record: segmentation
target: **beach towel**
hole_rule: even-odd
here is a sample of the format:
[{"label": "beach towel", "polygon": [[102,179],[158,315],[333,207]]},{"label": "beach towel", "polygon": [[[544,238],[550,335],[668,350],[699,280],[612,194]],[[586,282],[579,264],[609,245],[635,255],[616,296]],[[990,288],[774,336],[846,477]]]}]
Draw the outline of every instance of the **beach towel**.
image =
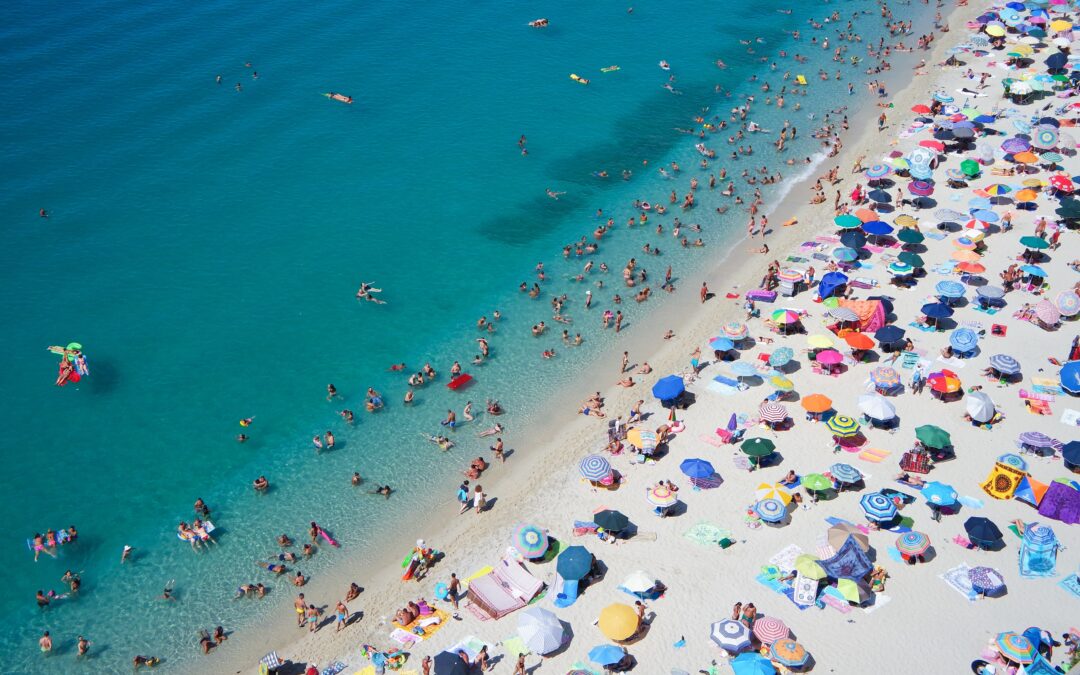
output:
[{"label": "beach towel", "polygon": [[879,463],[891,454],[890,451],[876,448],[867,448],[869,449],[864,449],[856,456],[860,459],[874,463]]},{"label": "beach towel", "polygon": [[726,538],[730,540],[733,536],[732,532],[724,528],[705,522],[700,522],[692,527],[684,533],[684,537],[699,544],[709,546],[719,545],[720,541]]},{"label": "beach towel", "polygon": [[320,675],[337,675],[348,668],[348,664],[340,661],[335,661],[335,662],[324,668],[320,671]]},{"label": "beach towel", "polygon": [[523,654],[527,655],[531,653],[520,636],[515,635],[501,641],[501,645],[505,654],[510,658],[516,659],[518,654]]},{"label": "beach towel", "polygon": [[1067,409],[1062,412],[1059,422],[1064,425],[1072,427],[1080,426],[1080,411],[1069,409]]},{"label": "beach towel", "polygon": [[426,640],[445,626],[449,617],[449,613],[436,608],[433,615],[423,616],[419,617],[405,627],[395,620],[392,625],[399,629],[415,635],[421,640]]},{"label": "beach towel", "polygon": [[819,587],[819,581],[805,577],[799,573],[794,580],[793,589],[793,601],[796,605],[807,606],[815,604],[817,598]]},{"label": "beach towel", "polygon": [[493,651],[493,646],[471,635],[464,638],[454,645],[444,650],[454,654],[463,651],[468,655],[470,662],[474,660],[485,646],[488,647],[489,653]]},{"label": "beach towel", "polygon": [[1023,388],[1019,390],[1018,395],[1021,399],[1036,401],[1053,402],[1056,397],[1052,394],[1042,393],[1035,391],[1030,391]]},{"label": "beach towel", "polygon": [[400,628],[395,628],[390,634],[390,639],[402,646],[406,648],[410,648],[422,639],[418,636]]},{"label": "beach towel", "polygon": [[1061,580],[1057,585],[1077,599],[1080,599],[1080,578],[1076,575],[1071,575]]},{"label": "beach towel", "polygon": [[939,576],[949,587],[959,593],[969,601],[973,601],[977,598],[977,594],[972,587],[968,573],[971,568],[965,562],[947,571]]},{"label": "beach towel", "polygon": [[852,607],[846,598],[833,586],[826,586],[820,596],[820,600],[825,604],[835,609],[843,614],[847,614],[852,611]]},{"label": "beach towel", "polygon": [[790,572],[794,569],[795,559],[804,552],[798,545],[791,544],[780,551],[769,559],[769,563],[786,573]]}]

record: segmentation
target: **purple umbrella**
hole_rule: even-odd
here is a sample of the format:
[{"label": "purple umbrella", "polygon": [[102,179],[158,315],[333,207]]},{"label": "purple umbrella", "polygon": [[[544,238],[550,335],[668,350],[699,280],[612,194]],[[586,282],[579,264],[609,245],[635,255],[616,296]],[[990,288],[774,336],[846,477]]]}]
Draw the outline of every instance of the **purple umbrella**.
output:
[{"label": "purple umbrella", "polygon": [[969,579],[974,589],[984,594],[990,594],[1004,587],[1005,583],[1004,579],[1000,573],[991,568],[981,566],[970,569],[968,573]]},{"label": "purple umbrella", "polygon": [[1059,442],[1040,432],[1034,431],[1029,431],[1021,434],[1018,439],[1019,444],[1037,448],[1053,448],[1060,444]]},{"label": "purple umbrella", "polygon": [[1017,137],[1013,137],[1008,139],[1002,144],[1001,149],[1009,154],[1014,154],[1031,150],[1031,144],[1025,139]]},{"label": "purple umbrella", "polygon": [[911,194],[922,197],[930,196],[934,190],[933,185],[926,181],[920,180],[915,180],[908,184],[908,190]]}]

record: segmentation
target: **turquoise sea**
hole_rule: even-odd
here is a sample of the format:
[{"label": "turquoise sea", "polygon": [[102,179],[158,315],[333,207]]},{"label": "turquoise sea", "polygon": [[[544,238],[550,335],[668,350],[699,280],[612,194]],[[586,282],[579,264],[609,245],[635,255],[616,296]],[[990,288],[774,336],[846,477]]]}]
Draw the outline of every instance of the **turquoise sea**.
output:
[{"label": "turquoise sea", "polygon": [[[694,116],[726,115],[747,93],[760,99],[751,118],[775,132],[787,117],[800,129],[787,154],[801,158],[818,152],[808,113],[856,103],[843,81],[818,82],[817,70],[841,68],[863,94],[867,77],[808,41],[836,31],[811,31],[806,19],[861,12],[855,30],[875,43],[883,24],[870,0],[793,4],[789,15],[775,2],[712,4],[698,2],[594,3],[292,3],[40,2],[15,0],[0,27],[0,172],[2,353],[0,357],[0,456],[6,473],[0,563],[9,580],[0,589],[2,671],[104,672],[126,668],[133,653],[157,654],[176,670],[196,655],[197,629],[221,624],[240,630],[290,601],[291,589],[280,582],[263,603],[230,601],[239,583],[269,580],[252,562],[276,552],[275,535],[305,536],[307,521],[317,519],[350,551],[361,550],[411,514],[453,498],[452,474],[485,447],[473,432],[493,421],[482,416],[456,433],[459,449],[445,456],[419,436],[437,432],[447,409],[497,396],[506,406],[507,446],[526,446],[513,430],[536,420],[523,406],[566,381],[615,337],[600,329],[600,314],[611,305],[626,259],[636,257],[656,281],[671,264],[677,275],[741,243],[747,214],[712,210],[724,201],[697,166]],[[560,251],[597,227],[597,208],[618,225],[591,259],[612,269],[582,284],[571,280],[587,261]],[[635,198],[663,204],[672,188],[685,195],[691,175],[702,175],[696,209],[651,216],[647,227],[626,230]],[[199,496],[212,507],[219,546],[198,554],[173,534]],[[704,139],[737,180],[742,167],[777,166],[769,133],[747,138],[756,156],[728,162],[727,131]],[[78,384],[55,388],[56,362],[47,345],[83,344],[91,374]],[[766,110],[755,73],[778,89],[786,70],[808,76],[811,95]],[[36,562],[23,541],[37,531],[76,525],[80,541]],[[404,410],[405,376],[386,369],[403,360],[413,372],[429,361],[441,374]],[[553,292],[570,295],[564,311],[587,342],[579,349],[563,347],[547,301]],[[473,368],[477,317],[502,312],[489,363]],[[80,595],[37,609],[35,590],[63,589],[60,578],[68,568],[84,575]],[[681,249],[670,235],[673,215],[704,227],[705,249]],[[542,259],[549,275],[543,299],[531,300],[516,290]],[[348,484],[353,470],[399,490],[389,502]],[[447,391],[447,370],[456,358],[477,378],[466,392]],[[374,281],[388,304],[379,307],[353,298],[360,281]],[[383,392],[389,405],[376,415],[362,411],[367,386]],[[310,438],[329,429],[338,437],[337,449],[315,456]],[[94,658],[76,666],[73,642],[80,633],[92,641]],[[315,576],[344,554],[330,551],[300,567]],[[55,636],[55,653],[43,660],[35,643],[45,629]],[[655,302],[622,304],[632,326]],[[536,340],[528,328],[543,319],[555,333]],[[684,170],[668,181],[656,169],[674,160]],[[775,57],[779,48],[811,58],[803,65]],[[274,489],[258,496],[249,485],[261,473]],[[353,96],[352,106],[322,97],[331,90]],[[664,250],[658,259],[640,253],[646,241]],[[123,545],[136,547],[132,563],[119,565]],[[345,406],[357,412],[353,427],[336,415]],[[588,287],[597,298],[587,315],[581,304]],[[179,601],[155,599],[171,583]],[[346,401],[325,400],[332,381]],[[542,16],[552,21],[544,30],[525,25]],[[542,362],[539,351],[551,346],[559,356]],[[786,178],[805,168],[782,166]],[[526,134],[527,157],[516,143]]]}]

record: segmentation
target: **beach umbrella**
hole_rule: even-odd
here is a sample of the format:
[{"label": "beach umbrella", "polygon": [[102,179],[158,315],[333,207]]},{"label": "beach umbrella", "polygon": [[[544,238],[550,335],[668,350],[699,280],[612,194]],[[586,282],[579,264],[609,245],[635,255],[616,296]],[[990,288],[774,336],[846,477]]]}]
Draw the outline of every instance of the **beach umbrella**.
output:
[{"label": "beach umbrella", "polygon": [[547,533],[536,525],[528,524],[520,524],[515,529],[512,536],[512,541],[515,548],[526,558],[538,558],[544,555],[548,549],[549,543],[549,538]]},{"label": "beach umbrella", "polygon": [[858,253],[855,249],[847,247],[839,247],[834,249],[832,253],[834,259],[844,262],[851,262],[858,259]]},{"label": "beach umbrella", "polygon": [[952,316],[953,310],[947,305],[940,303],[929,303],[923,305],[921,308],[921,312],[927,317],[936,320]]},{"label": "beach umbrella", "polygon": [[828,315],[840,321],[859,321],[859,315],[850,308],[838,306],[830,309],[825,313]]},{"label": "beach umbrella", "polygon": [[874,340],[864,333],[858,332],[850,332],[845,335],[844,339],[847,344],[854,349],[859,350],[867,350],[872,349],[876,346]]},{"label": "beach umbrella", "polygon": [[973,516],[967,519],[964,524],[965,530],[970,538],[977,543],[982,542],[986,544],[1002,539],[1003,535],[996,525],[991,521],[984,517]]},{"label": "beach umbrella", "polygon": [[772,523],[777,523],[782,521],[787,515],[787,509],[783,502],[778,499],[763,499],[754,504],[753,509],[756,514],[764,521]]},{"label": "beach umbrella", "polygon": [[804,274],[802,271],[790,268],[784,268],[777,273],[777,277],[782,281],[793,282],[798,282],[804,280]]},{"label": "beach umbrella", "polygon": [[1035,277],[1044,278],[1047,276],[1046,272],[1039,266],[1029,264],[1021,266],[1020,270],[1023,274]]},{"label": "beach umbrella", "polygon": [[980,566],[972,568],[968,571],[969,580],[974,590],[985,595],[991,595],[1005,587],[1005,581],[1001,574],[995,570],[988,567]]},{"label": "beach umbrella", "polygon": [[810,347],[816,349],[825,349],[833,346],[834,342],[829,336],[814,334],[807,337],[807,342]]},{"label": "beach umbrella", "polygon": [[1013,190],[1010,186],[1003,184],[992,184],[982,189],[982,191],[991,196],[1002,196],[1007,194]]},{"label": "beach umbrella", "polygon": [[890,388],[900,385],[900,378],[898,373],[893,367],[883,366],[875,369],[871,374],[871,381],[878,387]]},{"label": "beach umbrella", "polygon": [[709,343],[709,347],[714,350],[725,352],[732,350],[735,346],[733,341],[729,338],[725,337],[713,337]]},{"label": "beach umbrella", "polygon": [[[924,197],[932,195],[934,190],[932,183],[922,180],[916,180],[908,184],[907,188],[910,193],[916,196]],[[943,145],[938,149],[943,151]],[[939,142],[938,145],[942,145]]]},{"label": "beach umbrella", "polygon": [[867,222],[878,219],[878,214],[873,210],[866,208],[860,208],[855,211],[854,214],[861,222]]},{"label": "beach umbrella", "polygon": [[794,390],[794,383],[789,379],[780,375],[776,375],[769,378],[769,382],[777,391],[786,392]]},{"label": "beach umbrella", "polygon": [[841,363],[843,360],[843,356],[838,351],[831,349],[825,350],[818,353],[815,360],[826,365],[835,365]]},{"label": "beach umbrella", "polygon": [[909,227],[905,227],[898,232],[897,239],[903,243],[908,244],[920,244],[925,240],[925,236],[920,232]]},{"label": "beach umbrella", "polygon": [[838,228],[845,229],[853,229],[861,227],[861,221],[856,216],[848,214],[845,214],[834,217],[834,223]]},{"label": "beach umbrella", "polygon": [[[1012,155],[1012,159],[1015,163],[1026,164],[1033,164],[1038,162],[1038,157],[1033,153],[1027,150],[1026,152],[1022,152]],[[1030,85],[1023,83],[1017,83],[1023,85],[1026,87],[1030,88]]]},{"label": "beach umbrella", "polygon": [[[962,236],[952,240],[952,243],[955,248],[965,250],[974,250],[977,246],[977,242],[969,236]],[[977,233],[981,235],[981,232]]]},{"label": "beach umbrella", "polygon": [[910,274],[914,269],[911,265],[904,262],[897,261],[890,264],[888,267],[889,272],[896,276],[900,276]]},{"label": "beach umbrella", "polygon": [[626,528],[629,524],[628,518],[623,514],[618,511],[606,509],[594,514],[593,521],[597,526],[613,532],[618,532]]},{"label": "beach umbrella", "polygon": [[[936,209],[933,214],[936,219],[943,221],[956,221],[965,218],[966,214],[948,208]],[[977,169],[978,165],[972,161],[973,165],[974,163]]]},{"label": "beach umbrella", "polygon": [[975,262],[962,262],[957,264],[955,269],[958,271],[970,274],[980,274],[986,271],[985,265]]},{"label": "beach umbrella", "polygon": [[840,236],[840,241],[843,246],[854,249],[861,249],[865,247],[866,243],[866,237],[861,231],[855,230],[849,230],[844,232]]},{"label": "beach umbrella", "polygon": [[676,399],[684,393],[685,389],[684,381],[682,377],[678,375],[670,375],[659,380],[652,388],[652,394],[658,399],[662,401],[670,401]]},{"label": "beach umbrella", "polygon": [[981,257],[981,255],[973,251],[960,249],[953,252],[950,257],[959,262],[977,262]]},{"label": "beach umbrella", "polygon": [[752,633],[764,644],[771,644],[776,641],[788,637],[790,631],[784,622],[777,617],[769,616],[757,617],[753,624]]},{"label": "beach umbrella", "polygon": [[1034,431],[1022,432],[1018,438],[1019,445],[1047,449],[1052,448],[1059,444],[1056,440],[1040,432]]},{"label": "beach umbrella", "polygon": [[815,473],[804,475],[801,482],[803,487],[812,492],[823,492],[832,489],[832,481],[821,474]]},{"label": "beach umbrella", "polygon": [[784,406],[773,402],[763,403],[759,408],[759,417],[767,422],[778,423],[788,419],[788,411]]},{"label": "beach umbrella", "polygon": [[849,537],[853,539],[856,545],[864,552],[868,552],[870,548],[868,536],[855,526],[849,523],[840,523],[830,527],[827,532],[827,538],[829,545],[835,550],[840,550],[847,541]]},{"label": "beach umbrella", "polygon": [[1045,126],[1041,125],[1034,130],[1031,144],[1036,148],[1043,149],[1050,149],[1055,147],[1058,142],[1058,130],[1051,126]]},{"label": "beach umbrella", "polygon": [[962,385],[960,380],[955,373],[946,369],[942,369],[944,370],[932,373],[927,377],[927,381],[932,391],[944,394],[954,393],[960,390]]},{"label": "beach umbrella", "polygon": [[887,399],[875,393],[861,395],[858,400],[858,408],[868,417],[875,420],[884,421],[890,420],[896,417],[896,411],[894,405]]},{"label": "beach umbrella", "polygon": [[860,427],[857,421],[853,418],[842,415],[834,415],[827,421],[826,425],[831,432],[835,435],[842,438],[848,438],[853,437],[859,434]]},{"label": "beach umbrella", "polygon": [[1021,237],[1020,242],[1021,245],[1029,249],[1042,250],[1049,248],[1049,242],[1038,236],[1029,235],[1027,236]]},{"label": "beach umbrella", "polygon": [[1021,373],[1021,367],[1018,361],[1009,355],[1003,354],[995,354],[989,358],[990,366],[1003,375],[1015,375]]},{"label": "beach umbrella", "polygon": [[871,180],[876,180],[885,177],[891,173],[891,168],[884,164],[874,164],[864,171],[864,175]]},{"label": "beach umbrella", "polygon": [[785,309],[781,309],[773,312],[771,316],[772,321],[779,324],[793,324],[799,322],[800,316],[797,312]]},{"label": "beach umbrella", "polygon": [[947,447],[951,444],[951,438],[949,433],[939,427],[932,425],[923,425],[915,429],[916,438],[925,446],[929,448],[940,449]]},{"label": "beach umbrella", "polygon": [[1072,192],[1075,188],[1075,187],[1071,179],[1067,176],[1059,174],[1049,177],[1049,184],[1058,191],[1065,192]]},{"label": "beach umbrella", "polygon": [[1054,325],[1060,322],[1061,318],[1061,314],[1055,304],[1047,300],[1042,300],[1034,306],[1033,310],[1036,316],[1044,323],[1050,325]]},{"label": "beach umbrella", "polygon": [[559,649],[565,640],[565,631],[562,624],[556,615],[547,609],[537,606],[525,608],[518,616],[518,622],[517,631],[524,644],[533,652],[541,655],[550,653]]},{"label": "beach umbrella", "polygon": [[895,546],[901,554],[912,556],[919,555],[925,552],[930,546],[930,540],[928,536],[920,532],[912,531],[903,534],[895,540]]},{"label": "beach umbrella", "polygon": [[792,500],[792,495],[785,487],[777,483],[760,483],[755,490],[755,499],[759,501],[772,499],[780,501],[786,507]]},{"label": "beach umbrella", "polygon": [[1013,198],[1017,202],[1028,202],[1035,201],[1038,195],[1035,191],[1028,189],[1017,191]]},{"label": "beach umbrella", "polygon": [[994,286],[984,286],[976,288],[976,293],[979,297],[991,300],[995,300],[1003,298],[1005,294],[1002,288]]},{"label": "beach umbrella", "polygon": [[773,665],[763,656],[755,652],[746,652],[738,656],[730,662],[732,668],[735,675],[775,675],[777,671]]},{"label": "beach umbrella", "polygon": [[437,654],[434,658],[434,671],[435,675],[468,675],[470,669],[468,664],[458,654],[444,651]]},{"label": "beach umbrella", "polygon": [[657,442],[657,438],[655,432],[639,427],[635,427],[628,430],[626,435],[626,439],[628,443],[641,450],[649,449],[650,450],[655,449]]},{"label": "beach umbrella", "polygon": [[621,587],[635,594],[645,594],[652,590],[656,584],[654,576],[642,570],[637,570],[630,575],[622,582]]},{"label": "beach umbrella", "polygon": [[990,422],[994,417],[996,413],[996,406],[988,394],[979,391],[969,393],[965,400],[965,408],[967,413],[975,422],[982,423]]},{"label": "beach umbrella", "polygon": [[997,635],[994,642],[997,649],[1003,656],[1011,661],[1022,664],[1031,664],[1037,653],[1036,648],[1026,636],[1013,632],[1005,632]]},{"label": "beach umbrella", "polygon": [[[1040,155],[1040,160],[1045,163],[1050,164],[1057,164],[1064,161],[1064,156],[1055,152],[1042,152]],[[1060,144],[1060,137],[1059,142]]]},{"label": "beach umbrella", "polygon": [[786,638],[775,641],[770,647],[770,658],[783,666],[790,668],[797,668],[806,664],[809,659],[809,655],[805,648],[797,642],[789,638]]},{"label": "beach umbrella", "polygon": [[620,603],[614,603],[604,608],[600,613],[598,625],[602,633],[611,640],[620,641],[628,639],[637,632],[639,625],[639,619],[633,607]]},{"label": "beach umbrella", "polygon": [[680,464],[680,469],[683,474],[691,478],[707,478],[712,476],[716,473],[714,467],[708,461],[697,458],[689,458],[684,460]]},{"label": "beach umbrella", "polygon": [[1014,154],[1030,150],[1031,146],[1027,139],[1020,137],[1010,137],[1002,143],[1001,148],[1003,151],[1009,154]]},{"label": "beach umbrella", "polygon": [[862,230],[867,234],[876,236],[880,236],[890,234],[894,231],[893,227],[882,221],[878,220],[867,222],[862,224]]},{"label": "beach umbrella", "polygon": [[722,329],[723,333],[729,337],[737,340],[746,337],[748,330],[745,324],[733,321],[725,324]]},{"label": "beach umbrella", "polygon": [[651,505],[663,508],[673,506],[678,500],[676,493],[666,486],[657,485],[648,489],[646,495],[646,499]]},{"label": "beach umbrella", "polygon": [[888,325],[879,329],[874,333],[874,337],[879,343],[888,344],[896,342],[904,338],[906,331],[898,326],[892,325]]},{"label": "beach umbrella", "polygon": [[897,512],[897,506],[889,497],[880,492],[875,492],[864,495],[860,500],[860,505],[868,519],[880,522],[884,522],[890,520],[896,516]]},{"label": "beach umbrella", "polygon": [[949,298],[959,298],[964,296],[966,288],[958,282],[947,280],[939,281],[935,286],[935,291],[937,295]]},{"label": "beach umbrella", "polygon": [[828,397],[821,394],[813,394],[802,399],[800,402],[804,409],[811,413],[822,413],[832,408],[832,401]]},{"label": "beach umbrella", "polygon": [[1071,361],[1065,364],[1060,371],[1059,376],[1060,383],[1063,389],[1071,394],[1080,394],[1080,360],[1075,361]]},{"label": "beach umbrella", "polygon": [[804,577],[814,580],[819,580],[827,576],[827,574],[818,563],[818,560],[808,554],[801,554],[794,560],[794,570]]},{"label": "beach umbrella", "polygon": [[932,481],[925,484],[922,489],[922,496],[928,502],[941,506],[947,506],[955,503],[957,499],[957,491],[950,485],[936,481]]},{"label": "beach umbrella", "polygon": [[973,351],[977,347],[978,341],[978,336],[972,329],[966,328],[960,328],[951,332],[949,338],[950,345],[957,351],[964,353]]},{"label": "beach umbrella", "polygon": [[866,195],[869,199],[877,203],[888,203],[892,201],[892,197],[887,191],[876,189],[868,192]]},{"label": "beach umbrella", "polygon": [[713,623],[710,628],[710,637],[715,644],[730,653],[737,653],[751,646],[749,627],[739,621],[730,619],[725,619]]},{"label": "beach umbrella", "polygon": [[753,377],[760,376],[761,373],[756,369],[754,365],[744,361],[736,361],[731,365],[731,369],[734,374],[739,377]]},{"label": "beach umbrella", "polygon": [[849,484],[856,483],[863,478],[860,471],[851,465],[843,463],[836,463],[831,465],[829,470],[832,476],[838,481],[842,483]]},{"label": "beach umbrella", "polygon": [[612,471],[610,464],[606,458],[600,455],[595,454],[591,454],[583,458],[579,466],[582,477],[590,481],[597,482],[601,481],[609,477]]},{"label": "beach umbrella", "polygon": [[742,452],[752,457],[763,457],[767,456],[775,451],[775,445],[771,440],[763,438],[758,437],[745,440],[740,447]]},{"label": "beach umbrella", "polygon": [[623,649],[614,645],[603,644],[595,647],[589,651],[588,656],[589,660],[601,666],[607,666],[618,663],[625,655]]},{"label": "beach umbrella", "polygon": [[1025,460],[1015,453],[1006,453],[997,457],[996,462],[1026,472],[1027,468],[1027,464]]},{"label": "beach umbrella", "polygon": [[847,601],[860,605],[866,602],[873,594],[865,582],[854,580],[856,579],[842,578],[838,580],[836,588]]},{"label": "beach umbrella", "polygon": [[794,357],[794,350],[788,347],[780,347],[771,353],[769,357],[769,365],[776,367],[781,367],[789,363]]},{"label": "beach umbrella", "polygon": [[563,579],[575,581],[584,578],[592,568],[593,558],[592,554],[583,546],[570,546],[561,552],[557,558],[556,571]]},{"label": "beach umbrella", "polygon": [[1065,290],[1058,293],[1055,298],[1055,304],[1058,310],[1061,315],[1071,317],[1080,313],[1080,295],[1073,291],[1069,290]]},{"label": "beach umbrella", "polygon": [[920,268],[925,266],[924,260],[916,253],[909,251],[903,251],[896,257],[900,262],[914,268]]},{"label": "beach umbrella", "polygon": [[977,176],[980,172],[979,164],[975,160],[968,159],[961,162],[960,167],[961,172],[970,177]]}]

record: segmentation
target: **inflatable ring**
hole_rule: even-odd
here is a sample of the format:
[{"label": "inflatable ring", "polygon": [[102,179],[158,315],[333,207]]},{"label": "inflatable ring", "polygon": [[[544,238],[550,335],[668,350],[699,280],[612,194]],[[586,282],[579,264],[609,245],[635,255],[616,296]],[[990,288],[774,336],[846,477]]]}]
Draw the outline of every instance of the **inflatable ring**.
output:
[{"label": "inflatable ring", "polygon": [[640,206],[642,210],[646,211],[650,211],[651,207],[650,203],[646,202],[641,202]]}]

